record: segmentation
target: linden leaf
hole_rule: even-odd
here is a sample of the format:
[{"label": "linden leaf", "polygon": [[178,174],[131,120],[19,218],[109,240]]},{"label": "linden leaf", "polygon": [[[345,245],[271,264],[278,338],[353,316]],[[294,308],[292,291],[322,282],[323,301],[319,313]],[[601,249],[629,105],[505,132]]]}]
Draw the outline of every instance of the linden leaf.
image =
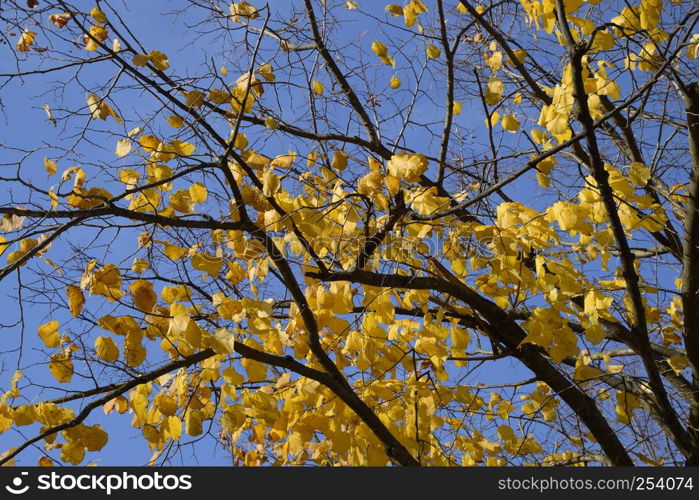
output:
[{"label": "linden leaf", "polygon": [[429,44],[426,50],[427,57],[433,59],[437,58],[441,55],[441,50],[437,47],[432,44]]},{"label": "linden leaf", "polygon": [[189,193],[191,198],[194,203],[204,203],[207,198],[207,190],[205,186],[200,183],[193,183],[189,188]]},{"label": "linden leaf", "polygon": [[264,78],[267,82],[275,82],[276,78],[273,72],[272,66],[268,63],[264,63],[257,69],[257,73]]},{"label": "linden leaf", "polygon": [[137,66],[143,66],[147,64],[149,60],[148,56],[144,54],[135,54],[132,58],[132,63]]},{"label": "linden leaf", "polygon": [[85,449],[83,445],[77,442],[71,442],[65,443],[61,446],[61,460],[72,464],[76,465],[82,462],[84,458],[85,454]]},{"label": "linden leaf", "polygon": [[90,12],[90,16],[98,23],[103,24],[107,23],[107,18],[104,12],[99,9],[100,8],[94,7]]},{"label": "linden leaf", "polygon": [[52,175],[56,174],[57,170],[57,164],[55,161],[51,160],[46,157],[43,158],[43,163],[45,170],[49,173],[47,174]]},{"label": "linden leaf", "polygon": [[190,409],[187,413],[185,419],[185,430],[188,435],[193,436],[197,436],[201,434],[203,430],[202,427],[204,416],[201,410],[197,409]]},{"label": "linden leaf", "polygon": [[174,128],[180,128],[184,125],[184,121],[182,117],[178,115],[173,115],[168,118],[167,121],[170,126]]},{"label": "linden leaf", "polygon": [[667,358],[667,361],[671,368],[675,371],[676,375],[680,375],[683,370],[689,366],[689,362],[687,357],[684,355],[678,354]]},{"label": "linden leaf", "polygon": [[119,357],[119,350],[117,346],[111,338],[103,336],[99,336],[95,341],[95,347],[97,355],[99,358],[107,362],[111,362],[116,361]]},{"label": "linden leaf", "polygon": [[142,274],[144,272],[150,267],[150,263],[147,261],[142,259],[136,258],[133,262],[131,267],[132,271],[133,271],[138,274]]},{"label": "linden leaf", "polygon": [[485,90],[485,100],[487,104],[492,106],[498,103],[504,91],[504,86],[502,82],[498,77],[492,76]]},{"label": "linden leaf", "polygon": [[276,175],[270,169],[264,173],[263,178],[263,191],[264,196],[269,197],[273,196],[274,194],[278,192],[281,186],[280,178]]},{"label": "linden leaf", "polygon": [[115,155],[119,158],[123,157],[129,154],[132,148],[132,143],[130,139],[121,139],[117,141],[115,151]]},{"label": "linden leaf", "polygon": [[66,291],[68,299],[70,312],[73,317],[77,317],[82,311],[85,303],[85,299],[83,294],[80,288],[69,284],[66,288]]},{"label": "linden leaf", "polygon": [[520,123],[514,115],[507,114],[509,115],[503,115],[501,124],[504,129],[508,131],[513,133],[517,131],[520,127]]},{"label": "linden leaf", "polygon": [[191,263],[193,268],[205,272],[213,278],[217,276],[223,264],[222,257],[217,257],[205,252],[201,253],[195,253],[191,258]]},{"label": "linden leaf", "polygon": [[153,285],[150,281],[142,280],[137,280],[130,285],[129,290],[133,297],[134,306],[139,310],[148,313],[152,311],[157,301],[157,296],[153,289]]},{"label": "linden leaf", "polygon": [[390,14],[395,17],[398,17],[403,16],[403,7],[399,4],[390,4],[385,7],[385,10]]},{"label": "linden leaf", "polygon": [[169,68],[169,60],[167,55],[157,50],[153,50],[149,52],[148,58],[157,69],[163,71]]},{"label": "linden leaf", "polygon": [[629,168],[629,177],[632,182],[638,186],[645,186],[651,178],[651,172],[649,168],[644,164],[639,162],[632,162]]},{"label": "linden leaf", "polygon": [[65,353],[60,353],[52,355],[50,359],[49,368],[50,371],[57,381],[62,383],[66,383],[71,381],[73,374],[73,364],[70,358],[70,352]]},{"label": "linden leaf", "polygon": [[46,323],[38,327],[38,334],[44,343],[46,347],[54,348],[60,345],[60,337],[58,333],[59,322],[54,320]]}]

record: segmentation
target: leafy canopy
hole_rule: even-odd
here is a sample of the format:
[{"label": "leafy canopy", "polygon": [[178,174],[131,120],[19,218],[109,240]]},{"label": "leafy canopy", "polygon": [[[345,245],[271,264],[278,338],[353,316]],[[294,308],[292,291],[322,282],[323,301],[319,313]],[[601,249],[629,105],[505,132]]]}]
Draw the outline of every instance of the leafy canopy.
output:
[{"label": "leafy canopy", "polygon": [[[149,10],[148,23],[168,23],[176,36],[162,38],[130,27],[131,16],[117,3],[103,1],[93,8],[62,1],[13,2],[1,15],[13,45],[3,44],[3,86],[26,98],[9,121],[30,121],[37,131],[30,137],[8,137],[2,163],[1,284],[22,306],[16,325],[4,328],[3,350],[15,357],[4,365],[0,428],[13,442],[0,462],[37,454],[41,465],[95,461],[120,434],[109,430],[112,415],[128,413],[154,464],[171,463],[189,445],[199,454],[222,448],[235,464],[412,465],[699,464],[699,221],[695,204],[699,174],[698,10],[691,0],[530,0],[491,2],[407,0],[393,5],[366,1],[184,2],[174,17]],[[47,101],[38,120],[30,95]],[[45,93],[57,81],[63,90]]]}]

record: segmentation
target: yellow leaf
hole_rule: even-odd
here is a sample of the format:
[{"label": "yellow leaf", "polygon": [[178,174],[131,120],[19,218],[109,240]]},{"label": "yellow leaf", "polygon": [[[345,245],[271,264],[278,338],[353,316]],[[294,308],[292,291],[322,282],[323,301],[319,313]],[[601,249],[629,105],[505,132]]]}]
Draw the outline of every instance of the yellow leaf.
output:
[{"label": "yellow leaf", "polygon": [[276,130],[278,126],[278,122],[277,121],[273,116],[269,115],[270,116],[267,116],[265,120],[265,127],[271,130]]},{"label": "yellow leaf", "polygon": [[644,164],[639,162],[632,162],[629,168],[629,177],[631,181],[635,184],[639,186],[645,186],[651,177],[651,172],[649,168]]},{"label": "yellow leaf", "polygon": [[383,43],[379,41],[374,41],[371,46],[372,51],[377,55],[384,64],[394,66],[395,62],[392,57],[388,56],[388,50],[387,46]]},{"label": "yellow leaf", "polygon": [[176,441],[180,439],[182,434],[182,423],[178,416],[171,415],[163,418],[161,426],[161,430],[164,438],[167,439],[171,439]]},{"label": "yellow leaf", "polygon": [[272,170],[269,170],[264,173],[263,178],[263,191],[264,196],[268,197],[272,196],[280,190],[281,184],[280,180],[278,176],[274,174]]},{"label": "yellow leaf", "polygon": [[171,244],[167,242],[162,242],[165,248],[164,248],[163,252],[168,259],[172,260],[179,260],[187,253],[187,249]]},{"label": "yellow leaf", "polygon": [[490,116],[485,119],[485,123],[488,128],[491,128],[495,126],[498,122],[500,118],[500,114],[497,112],[493,112]]},{"label": "yellow leaf", "polygon": [[315,94],[321,96],[324,92],[324,87],[323,83],[316,80],[315,79],[312,83],[312,89]]},{"label": "yellow leaf", "polygon": [[108,443],[108,435],[99,424],[96,425],[84,427],[80,436],[80,442],[86,447],[87,451],[99,451]]},{"label": "yellow leaf", "polygon": [[150,267],[150,263],[147,261],[142,259],[136,258],[133,262],[131,267],[132,271],[133,271],[138,274],[142,274],[144,272]]},{"label": "yellow leaf", "polygon": [[177,402],[174,397],[164,393],[159,393],[154,399],[154,404],[157,409],[164,415],[169,416],[175,415],[177,411],[178,407]]},{"label": "yellow leaf", "polygon": [[148,57],[154,66],[159,70],[163,71],[169,68],[169,60],[167,55],[157,50],[153,50],[149,53]]},{"label": "yellow leaf", "polygon": [[389,83],[390,88],[395,89],[399,88],[401,84],[401,80],[395,75],[393,75]]},{"label": "yellow leaf", "polygon": [[178,115],[174,115],[169,117],[167,121],[170,126],[174,128],[180,128],[184,125],[184,121],[182,117]]},{"label": "yellow leaf", "polygon": [[411,0],[411,2],[403,8],[404,19],[406,26],[411,27],[415,24],[418,16],[423,13],[427,12],[428,10],[425,4],[420,0]]},{"label": "yellow leaf", "polygon": [[233,334],[224,328],[220,328],[215,331],[214,335],[207,339],[208,345],[218,354],[231,354],[234,350],[234,342],[235,338]]},{"label": "yellow leaf", "polygon": [[199,91],[189,91],[187,92],[182,92],[185,97],[185,104],[189,107],[194,109],[198,108],[202,106],[205,100],[205,94]]},{"label": "yellow leaf", "polygon": [[495,76],[491,76],[491,77],[485,91],[485,100],[488,105],[494,105],[498,103],[504,91],[504,86],[501,80]]},{"label": "yellow leaf", "polygon": [[441,50],[437,47],[432,44],[429,44],[426,50],[427,57],[432,59],[437,58],[441,55]]},{"label": "yellow leaf", "polygon": [[275,82],[276,78],[273,72],[272,66],[268,63],[264,63],[257,69],[257,73],[264,78],[267,82]]},{"label": "yellow leaf", "polygon": [[514,115],[507,115],[503,116],[501,124],[503,128],[513,133],[517,131],[520,127],[520,123]]},{"label": "yellow leaf", "polygon": [[147,55],[138,53],[140,54],[135,54],[132,58],[132,63],[137,66],[143,66],[147,64],[149,60],[149,58]]},{"label": "yellow leaf", "polygon": [[85,454],[85,449],[83,445],[78,442],[69,442],[63,444],[61,448],[61,460],[76,465],[82,462],[84,458]]},{"label": "yellow leaf", "polygon": [[385,10],[390,14],[395,17],[398,17],[403,16],[403,7],[399,4],[391,4],[386,6]]},{"label": "yellow leaf", "polygon": [[243,426],[246,420],[246,416],[238,404],[227,408],[221,416],[221,425],[224,431],[228,433],[233,433]]},{"label": "yellow leaf", "polygon": [[289,169],[292,167],[297,155],[295,152],[289,152],[288,154],[278,155],[271,161],[270,165],[273,167],[284,170]]},{"label": "yellow leaf", "polygon": [[49,173],[47,174],[52,175],[56,174],[57,170],[57,164],[55,161],[51,160],[46,157],[43,158],[43,163],[45,170]]},{"label": "yellow leaf", "polygon": [[110,115],[121,125],[122,120],[111,107],[107,104],[105,100],[99,98],[94,94],[90,93],[87,98],[87,103],[93,119],[97,119],[106,120]]},{"label": "yellow leaf", "polygon": [[194,203],[204,203],[207,198],[207,191],[206,187],[202,184],[197,182],[193,184],[189,187],[189,193],[191,198]]},{"label": "yellow leaf", "polygon": [[456,115],[460,115],[462,111],[462,107],[461,103],[457,101],[453,101],[453,114]]},{"label": "yellow leaf", "polygon": [[191,258],[191,263],[193,268],[205,272],[214,278],[217,276],[223,264],[222,257],[217,257],[205,252],[194,254]]},{"label": "yellow leaf", "polygon": [[259,13],[255,8],[246,1],[235,3],[230,4],[230,13],[234,22],[240,21],[240,18],[244,18],[248,20],[253,20],[259,17]]},{"label": "yellow leaf", "polygon": [[411,154],[402,152],[392,156],[387,165],[388,170],[391,176],[410,182],[417,182],[422,174],[427,170],[428,162],[427,158],[420,154]]},{"label": "yellow leaf", "polygon": [[70,19],[71,15],[70,13],[64,13],[60,14],[53,14],[49,16],[49,20],[52,24],[58,28],[64,27]]},{"label": "yellow leaf", "polygon": [[151,313],[157,301],[157,296],[154,291],[152,283],[145,280],[137,280],[130,285],[129,290],[133,297],[134,306],[139,310],[147,313]]},{"label": "yellow leaf", "polygon": [[90,11],[90,15],[95,21],[99,23],[104,24],[107,22],[107,18],[103,11],[102,12],[99,8],[95,7]]},{"label": "yellow leaf", "polygon": [[59,322],[54,320],[44,324],[38,327],[38,333],[40,337],[44,343],[46,347],[54,348],[60,345],[60,337],[58,333]]},{"label": "yellow leaf", "polygon": [[348,163],[348,155],[344,151],[340,150],[336,150],[333,155],[331,166],[336,170],[341,172],[347,167]]},{"label": "yellow leaf", "polygon": [[35,42],[36,32],[26,29],[25,29],[20,36],[20,38],[17,43],[16,48],[18,51],[25,52],[29,51],[31,46]]},{"label": "yellow leaf", "polygon": [[344,6],[349,10],[353,10],[357,8],[357,4],[355,1],[351,0],[346,0]]},{"label": "yellow leaf", "polygon": [[72,316],[76,317],[82,312],[85,301],[84,296],[80,288],[69,284],[66,288],[67,298],[68,296],[69,308]]},{"label": "yellow leaf", "polygon": [[86,34],[82,37],[85,43],[85,49],[88,51],[95,51],[100,47],[99,43],[100,43],[107,39],[108,35],[107,30],[102,26],[98,24],[90,26],[89,30],[89,34],[90,35]]},{"label": "yellow leaf", "polygon": [[119,350],[117,346],[111,338],[103,336],[99,336],[95,341],[95,347],[97,355],[99,358],[107,362],[112,362],[116,361],[119,357]]},{"label": "yellow leaf", "polygon": [[[527,56],[528,55],[526,50],[522,49],[518,49],[513,51],[515,58],[518,63],[523,64]],[[514,65],[514,61],[508,57],[507,61],[509,65]]]},{"label": "yellow leaf", "polygon": [[683,355],[679,354],[667,358],[667,361],[671,368],[675,371],[676,375],[680,375],[680,374],[685,368],[689,366],[689,362],[687,357]]},{"label": "yellow leaf", "polygon": [[119,139],[117,143],[115,151],[116,156],[120,158],[128,155],[132,148],[132,144],[130,139]]},{"label": "yellow leaf", "polygon": [[59,353],[51,356],[49,366],[49,370],[58,382],[66,383],[71,381],[73,374],[73,364],[70,358],[70,352],[66,353]]},{"label": "yellow leaf", "polygon": [[178,190],[170,196],[168,205],[178,212],[184,213],[188,214],[194,212],[194,203],[191,196],[190,192],[187,190]]},{"label": "yellow leaf", "polygon": [[167,149],[177,155],[182,156],[188,156],[192,154],[196,148],[196,146],[190,143],[185,141],[173,140],[170,147]]},{"label": "yellow leaf", "polygon": [[202,432],[202,425],[204,416],[201,410],[197,409],[190,409],[187,413],[185,420],[185,429],[187,434],[191,436],[199,436]]}]

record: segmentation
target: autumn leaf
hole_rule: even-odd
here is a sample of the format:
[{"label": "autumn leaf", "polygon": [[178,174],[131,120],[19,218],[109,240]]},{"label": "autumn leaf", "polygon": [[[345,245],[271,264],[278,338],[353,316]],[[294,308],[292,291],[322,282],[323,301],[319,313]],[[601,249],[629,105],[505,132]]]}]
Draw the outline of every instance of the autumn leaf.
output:
[{"label": "autumn leaf", "polygon": [[53,348],[60,346],[60,337],[58,333],[59,322],[54,320],[49,322],[42,325],[38,328],[38,333],[43,342],[46,347]]},{"label": "autumn leaf", "polygon": [[66,292],[68,300],[70,313],[73,317],[77,317],[82,311],[85,303],[85,299],[83,294],[80,288],[73,285],[68,285],[66,288]]}]

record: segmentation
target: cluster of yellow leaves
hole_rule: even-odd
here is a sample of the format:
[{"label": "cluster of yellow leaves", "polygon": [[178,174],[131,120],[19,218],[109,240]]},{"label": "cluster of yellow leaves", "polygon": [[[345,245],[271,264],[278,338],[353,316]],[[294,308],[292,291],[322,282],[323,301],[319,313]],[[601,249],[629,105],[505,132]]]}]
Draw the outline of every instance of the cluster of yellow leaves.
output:
[{"label": "cluster of yellow leaves", "polygon": [[151,50],[148,55],[142,54],[135,54],[132,59],[133,64],[137,66],[141,66],[145,65],[149,62],[153,64],[154,67],[161,71],[165,70],[169,68],[169,60],[166,54],[160,51],[156,50]]},{"label": "cluster of yellow leaves", "polygon": [[22,32],[18,41],[16,45],[16,49],[21,52],[28,52],[35,40],[36,32],[32,31],[28,29],[22,30]]},{"label": "cluster of yellow leaves", "polygon": [[426,172],[428,165],[428,160],[424,155],[418,154],[413,154],[401,152],[392,156],[387,165],[388,173],[394,177],[411,183],[419,181],[421,175]]}]

